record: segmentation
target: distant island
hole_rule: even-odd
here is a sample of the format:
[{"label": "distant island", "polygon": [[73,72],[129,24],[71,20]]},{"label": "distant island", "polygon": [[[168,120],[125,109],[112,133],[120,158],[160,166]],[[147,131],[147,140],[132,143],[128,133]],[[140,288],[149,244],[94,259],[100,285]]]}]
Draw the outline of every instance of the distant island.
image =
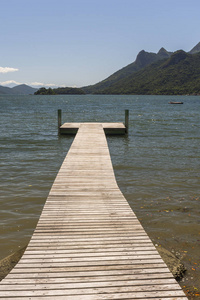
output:
[{"label": "distant island", "polygon": [[200,95],[200,42],[188,52],[181,50],[174,52],[169,52],[162,47],[157,53],[147,52],[143,50],[138,53],[136,60],[132,63],[121,69],[102,81],[96,84],[79,88],[66,87],[54,88],[47,88],[43,87],[38,90],[24,84],[11,88],[0,86],[0,94],[23,95],[29,94],[42,95],[64,95],[75,94],[73,95],[94,94],[139,95]]},{"label": "distant island", "polygon": [[41,88],[34,93],[34,95],[59,95],[76,94],[85,94],[85,93],[82,89],[78,88],[65,87],[59,88],[53,88],[55,89],[49,88],[47,89],[43,87]]}]

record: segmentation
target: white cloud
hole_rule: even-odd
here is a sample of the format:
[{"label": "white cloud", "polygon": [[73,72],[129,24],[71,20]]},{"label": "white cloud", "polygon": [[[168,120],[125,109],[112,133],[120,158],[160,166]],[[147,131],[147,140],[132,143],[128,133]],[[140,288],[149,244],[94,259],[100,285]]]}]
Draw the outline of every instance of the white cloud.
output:
[{"label": "white cloud", "polygon": [[49,87],[56,87],[57,85],[50,83],[48,83],[44,84],[46,83],[37,82],[33,82],[28,85],[35,86],[39,86],[46,87],[44,86]]},{"label": "white cloud", "polygon": [[0,67],[0,73],[7,73],[12,72],[19,71],[19,69],[7,67]]},{"label": "white cloud", "polygon": [[0,82],[0,85],[4,86],[17,85],[23,84],[14,80],[7,80],[9,81]]}]

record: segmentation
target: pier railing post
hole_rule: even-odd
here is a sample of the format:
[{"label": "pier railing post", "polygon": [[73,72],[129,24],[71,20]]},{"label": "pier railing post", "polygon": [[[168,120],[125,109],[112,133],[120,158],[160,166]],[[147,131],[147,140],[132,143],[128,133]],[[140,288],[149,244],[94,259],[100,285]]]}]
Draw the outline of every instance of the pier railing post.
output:
[{"label": "pier railing post", "polygon": [[128,134],[129,122],[129,110],[125,110],[125,130],[126,134]]},{"label": "pier railing post", "polygon": [[60,135],[61,119],[61,115],[62,113],[61,109],[58,109],[58,135]]}]

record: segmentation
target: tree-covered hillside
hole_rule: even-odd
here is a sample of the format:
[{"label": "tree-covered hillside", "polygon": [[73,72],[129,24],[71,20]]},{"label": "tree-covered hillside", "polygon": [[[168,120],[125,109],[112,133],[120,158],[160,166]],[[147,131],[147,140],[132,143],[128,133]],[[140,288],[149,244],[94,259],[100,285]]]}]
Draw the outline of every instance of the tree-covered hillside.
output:
[{"label": "tree-covered hillside", "polygon": [[187,53],[182,50],[174,52],[170,52],[162,48],[157,53],[147,52],[143,50],[138,53],[136,60],[132,63],[116,72],[104,80],[96,84],[82,88],[86,93],[90,94],[167,94],[171,95],[180,94],[200,94],[200,42]]},{"label": "tree-covered hillside", "polygon": [[85,93],[82,89],[78,88],[65,87],[61,88],[54,88],[56,89],[49,88],[47,89],[43,87],[41,88],[33,94],[38,95],[59,95],[64,94],[62,95],[67,94],[85,94]]},{"label": "tree-covered hillside", "polygon": [[107,94],[156,94],[160,95],[164,94],[171,95],[196,94],[200,94],[200,53],[194,54],[189,54],[181,50],[174,53],[170,58],[158,61],[118,81],[107,88],[103,89],[96,93]]}]

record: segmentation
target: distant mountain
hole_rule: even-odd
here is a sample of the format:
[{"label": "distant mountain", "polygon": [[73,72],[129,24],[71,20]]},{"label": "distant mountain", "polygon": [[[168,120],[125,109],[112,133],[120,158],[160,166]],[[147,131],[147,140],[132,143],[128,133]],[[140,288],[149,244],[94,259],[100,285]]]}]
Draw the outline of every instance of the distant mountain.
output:
[{"label": "distant mountain", "polygon": [[0,87],[0,94],[12,94],[11,89],[9,87],[1,86]]},{"label": "distant mountain", "polygon": [[12,88],[1,86],[0,87],[0,94],[18,95],[23,95],[34,94],[38,89],[33,88],[25,84],[21,84],[21,85],[16,86]]},{"label": "distant mountain", "polygon": [[24,95],[29,94],[33,94],[39,89],[33,88],[25,84],[21,84],[21,85],[16,86],[12,88],[13,93],[15,94],[19,94],[23,95],[24,93]]},{"label": "distant mountain", "polygon": [[142,94],[163,95],[161,94],[170,95],[200,94],[200,52],[196,54],[189,54],[183,51],[184,50],[179,50],[171,55],[168,59],[158,61],[146,67],[135,73],[124,78],[113,84],[107,88],[101,91],[101,94]]},{"label": "distant mountain", "polygon": [[138,53],[136,60],[132,63],[121,69],[110,76],[106,79],[94,85],[88,86],[81,88],[87,93],[96,93],[100,92],[106,88],[107,88],[113,84],[114,84],[120,80],[129,76],[156,61],[168,58],[172,55],[173,52],[169,52],[163,48],[161,48],[156,55],[156,53],[147,52],[143,50]]},{"label": "distant mountain", "polygon": [[135,61],[127,66],[114,73],[106,79],[94,85],[81,88],[87,93],[98,94],[200,94],[200,43],[198,43],[192,50],[187,53],[182,50],[174,52],[169,52],[162,47],[157,53],[150,53],[143,50],[139,52]]}]

